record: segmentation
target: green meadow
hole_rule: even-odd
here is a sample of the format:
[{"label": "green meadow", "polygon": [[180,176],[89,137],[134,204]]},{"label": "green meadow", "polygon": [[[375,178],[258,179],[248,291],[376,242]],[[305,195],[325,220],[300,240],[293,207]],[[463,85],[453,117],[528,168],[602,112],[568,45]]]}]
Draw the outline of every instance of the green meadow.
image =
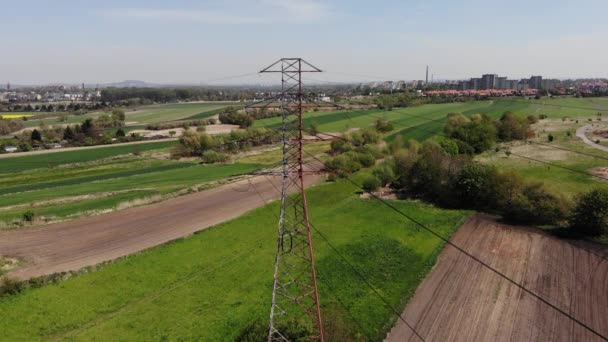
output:
[{"label": "green meadow", "polygon": [[[81,275],[53,285],[28,289],[17,295],[0,299],[0,329],[5,339],[34,341],[59,340],[83,341],[96,340],[130,340],[135,341],[176,340],[226,341],[235,339],[241,329],[256,320],[267,321],[272,280],[272,268],[276,244],[276,215],[279,207],[276,202],[252,211],[239,218],[204,231],[192,237],[176,241],[109,264],[94,272]],[[361,199],[352,183],[340,182],[316,186],[309,191],[311,219],[315,226],[394,308],[401,310],[420,282],[433,265],[442,246],[440,242],[376,201]],[[327,322],[340,319],[361,340],[381,340],[395,320],[393,312],[328,245],[315,231],[314,237],[321,301]],[[446,236],[450,235],[469,214],[463,211],[444,210],[416,202],[394,201],[394,205]]]}]

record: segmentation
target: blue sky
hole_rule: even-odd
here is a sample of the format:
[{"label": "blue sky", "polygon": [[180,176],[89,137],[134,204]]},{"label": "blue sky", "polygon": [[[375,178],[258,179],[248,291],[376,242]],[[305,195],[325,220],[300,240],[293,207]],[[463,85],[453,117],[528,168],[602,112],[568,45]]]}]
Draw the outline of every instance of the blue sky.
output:
[{"label": "blue sky", "polygon": [[[575,1],[535,0],[390,1],[254,0],[204,1],[182,0],[175,1],[141,0],[71,1],[0,0],[0,28],[3,43],[0,52],[0,82],[27,83],[76,82],[99,83],[133,79],[155,82],[203,82],[222,77],[253,72],[283,56],[300,56],[328,72],[315,78],[336,81],[371,79],[375,77],[410,80],[423,78],[426,63],[437,79],[460,79],[491,72],[518,78],[538,74],[550,77],[608,77],[608,0]],[[242,82],[263,82],[268,76],[245,77]]]}]

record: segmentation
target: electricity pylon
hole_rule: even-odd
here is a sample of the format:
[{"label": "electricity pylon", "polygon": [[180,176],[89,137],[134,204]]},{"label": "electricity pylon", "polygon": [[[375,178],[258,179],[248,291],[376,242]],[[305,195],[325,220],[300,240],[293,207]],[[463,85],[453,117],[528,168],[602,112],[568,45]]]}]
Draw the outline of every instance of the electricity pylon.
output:
[{"label": "electricity pylon", "polygon": [[277,341],[288,341],[284,331],[285,327],[293,324],[300,325],[310,331],[309,341],[324,341],[319,299],[314,262],[314,255],[304,182],[303,143],[303,101],[302,72],[322,72],[320,70],[300,58],[283,58],[261,71],[261,73],[280,73],[282,77],[280,104],[282,111],[282,142],[283,152],[281,205],[278,228],[277,250],[276,254],[268,342]]}]

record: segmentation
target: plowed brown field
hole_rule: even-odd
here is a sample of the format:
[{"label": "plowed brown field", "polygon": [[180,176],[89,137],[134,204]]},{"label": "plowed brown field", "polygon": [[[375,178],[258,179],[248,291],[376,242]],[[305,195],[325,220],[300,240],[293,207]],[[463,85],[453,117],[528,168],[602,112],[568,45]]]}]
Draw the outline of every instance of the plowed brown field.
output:
[{"label": "plowed brown field", "polygon": [[[402,315],[426,341],[602,341],[602,339],[517,287],[450,246],[446,246],[436,266],[418,289]],[[590,327],[604,336],[608,334],[608,250],[579,242],[573,243],[559,239],[529,228],[504,225],[487,216],[475,215],[453,237],[451,241]],[[398,322],[388,336],[387,341],[420,341],[403,322]]]}]

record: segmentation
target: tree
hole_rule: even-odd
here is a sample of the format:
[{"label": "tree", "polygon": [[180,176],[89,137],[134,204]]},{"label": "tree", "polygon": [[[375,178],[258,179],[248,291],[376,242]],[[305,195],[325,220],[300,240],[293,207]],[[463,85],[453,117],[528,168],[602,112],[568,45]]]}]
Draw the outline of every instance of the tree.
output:
[{"label": "tree", "polygon": [[179,144],[183,147],[186,154],[192,156],[201,154],[201,137],[195,132],[189,130],[185,130],[179,140]]},{"label": "tree", "polygon": [[42,137],[40,133],[37,129],[34,129],[31,134],[31,140],[32,142],[37,141],[39,142],[42,141]]},{"label": "tree", "polygon": [[595,236],[608,233],[608,190],[604,189],[595,189],[579,197],[579,198],[573,212],[571,223],[572,228],[586,235]]},{"label": "tree", "polygon": [[114,108],[111,113],[112,125],[114,127],[119,127],[124,126],[124,125],[126,118],[125,111],[122,109],[118,108]]},{"label": "tree", "polygon": [[88,118],[82,123],[81,128],[82,133],[86,136],[92,138],[97,137],[98,134],[98,130],[95,124],[91,118]]},{"label": "tree", "polygon": [[124,137],[126,136],[125,131],[121,128],[119,128],[116,132],[115,136],[121,138],[119,137]]},{"label": "tree", "polygon": [[[496,143],[496,127],[488,117],[484,115],[473,115],[470,120],[460,113],[450,113],[448,116],[448,122],[444,128],[446,135],[451,138],[462,142],[472,147],[475,153],[480,153],[489,149]],[[465,147],[464,145],[461,151],[459,144],[459,152],[464,153]]]},{"label": "tree", "polygon": [[71,127],[69,126],[67,126],[64,131],[63,138],[64,140],[71,141],[75,139],[75,134]]},{"label": "tree", "polygon": [[526,139],[528,137],[530,130],[530,123],[529,119],[509,111],[503,114],[500,119],[497,125],[498,127],[498,135],[499,139],[503,141],[520,140]]}]

